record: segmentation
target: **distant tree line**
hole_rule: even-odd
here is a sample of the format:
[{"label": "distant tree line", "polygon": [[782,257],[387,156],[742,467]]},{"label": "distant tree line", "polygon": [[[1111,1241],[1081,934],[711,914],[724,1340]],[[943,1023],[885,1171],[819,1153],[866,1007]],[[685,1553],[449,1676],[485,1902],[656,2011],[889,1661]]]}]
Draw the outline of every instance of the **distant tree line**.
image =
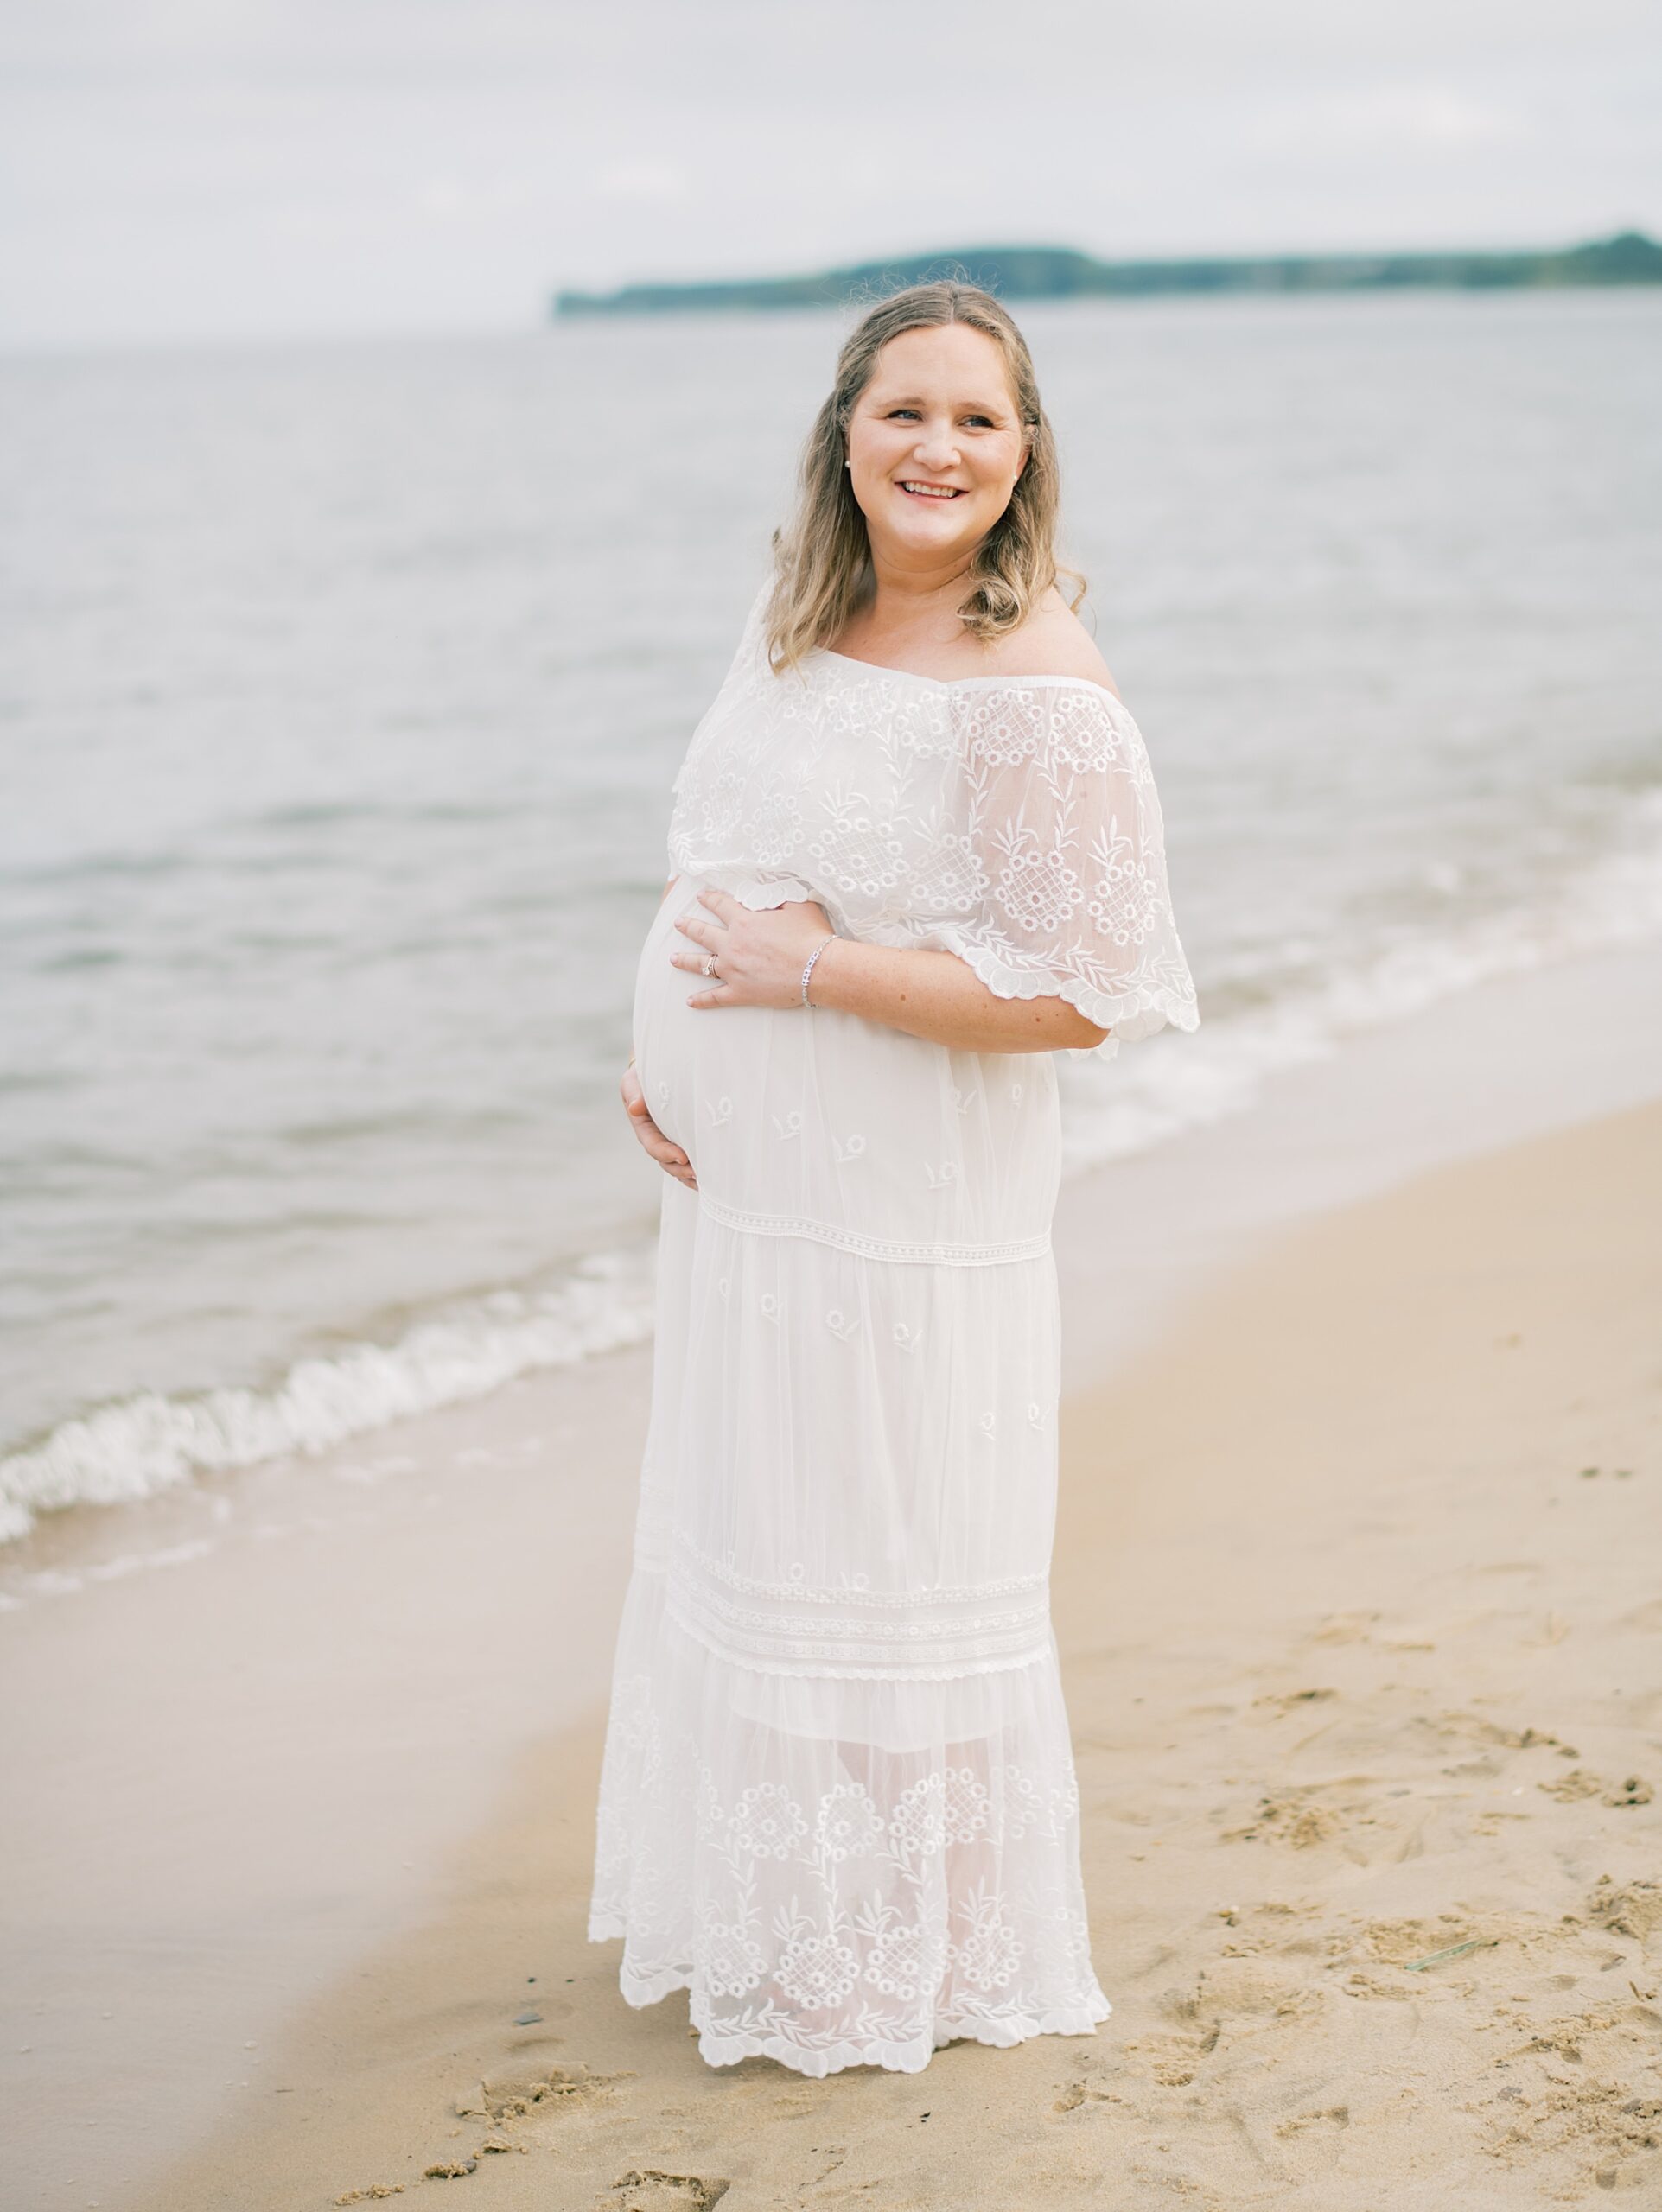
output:
[{"label": "distant tree line", "polygon": [[1662,283],[1662,245],[1640,232],[1628,231],[1602,240],[1545,251],[1423,252],[1105,261],[1072,249],[1042,245],[981,247],[854,265],[793,276],[681,283],[636,283],[601,294],[562,289],[552,302],[555,316],[831,308],[861,304],[904,285],[948,276],[977,284],[1007,300],[1144,296],[1176,294],[1289,293],[1416,289],[1484,289]]}]

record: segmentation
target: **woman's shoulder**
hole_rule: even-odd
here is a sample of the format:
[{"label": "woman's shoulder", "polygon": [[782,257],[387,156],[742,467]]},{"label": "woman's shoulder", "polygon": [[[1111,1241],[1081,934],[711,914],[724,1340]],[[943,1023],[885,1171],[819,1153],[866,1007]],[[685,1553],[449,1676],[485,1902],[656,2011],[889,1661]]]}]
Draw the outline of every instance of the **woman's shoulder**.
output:
[{"label": "woman's shoulder", "polygon": [[1118,696],[1118,688],[1105,658],[1091,633],[1054,584],[1019,627],[990,642],[984,660],[988,673],[1016,679],[1038,676],[1073,677],[1100,686]]}]

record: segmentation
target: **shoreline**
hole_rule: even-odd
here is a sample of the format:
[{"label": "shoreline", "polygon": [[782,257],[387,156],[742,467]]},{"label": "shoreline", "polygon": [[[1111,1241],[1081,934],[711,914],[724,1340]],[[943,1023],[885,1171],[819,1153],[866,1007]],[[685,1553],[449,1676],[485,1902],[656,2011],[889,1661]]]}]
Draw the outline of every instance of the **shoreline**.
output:
[{"label": "shoreline", "polygon": [[[315,1461],[273,1462],[41,1535],[41,1565],[75,1587],[1,1618],[17,1694],[3,1721],[12,1770],[54,1778],[0,1817],[0,1841],[34,1919],[12,1938],[6,2081],[33,2115],[8,2154],[40,2212],[126,2202],[188,2144],[261,2094],[290,2023],[336,1980],[417,1943],[458,1866],[500,1889],[502,1815],[479,1821],[512,1777],[531,1776],[526,1850],[576,1821],[582,1859],[592,1816],[592,1777],[560,1811],[538,1778],[551,1731],[576,1731],[560,1760],[576,1775],[589,1741],[594,1759],[628,1549],[646,1403],[649,1341],[357,1440]],[[1633,1021],[1633,1005],[1662,1004],[1662,946],[1648,944],[1501,980],[1274,1080],[1253,1109],[1078,1176],[1056,1230],[1063,1289],[1065,1428],[1103,1391],[1133,1387],[1173,1332],[1184,1341],[1207,1287],[1347,1206],[1451,1158],[1477,1169],[1499,1147],[1662,1096],[1662,1026]],[[1078,1538],[1068,1518],[1080,1477],[1067,1468],[1054,1593],[1063,1630],[1071,1561],[1110,1543],[1101,1525]],[[542,1894],[513,1902],[518,1927],[565,1908],[544,1857]]]},{"label": "shoreline", "polygon": [[1662,1533],[1662,1397],[1653,1365],[1662,1269],[1646,1226],[1662,1203],[1662,1101],[1423,1173],[1397,1189],[1295,1226],[1200,1294],[1136,1369],[1067,1401],[1054,1605],[1085,1809],[1085,1866],[1099,1971],[1115,2012],[1096,2035],[939,2050],[922,2077],[860,2070],[811,2083],[760,2061],[716,2070],[697,2059],[680,1996],[634,2013],[615,1988],[616,1948],[583,1939],[598,1719],[536,1745],[451,1864],[430,1912],[305,2010],[245,2108],[137,2204],[283,2210],[428,2186],[433,2167],[460,2166],[479,2205],[538,2209],[882,2202],[889,2212],[1028,2201],[1081,2207],[1178,2194],[1205,2207],[1441,2209],[1455,2192],[1500,2208],[1644,2190],[1662,2181],[1661,1694],[1652,1686],[1661,1616],[1649,1567]]}]

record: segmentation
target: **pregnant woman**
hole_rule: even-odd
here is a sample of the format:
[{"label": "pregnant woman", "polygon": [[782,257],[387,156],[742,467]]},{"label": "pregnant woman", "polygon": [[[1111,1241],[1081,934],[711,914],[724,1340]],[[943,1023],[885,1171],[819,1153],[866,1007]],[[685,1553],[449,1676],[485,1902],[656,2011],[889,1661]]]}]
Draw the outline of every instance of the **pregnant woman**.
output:
[{"label": "pregnant woman", "polygon": [[599,1806],[591,1938],[622,1937],[621,1993],[638,2006],[686,1987],[703,2057],[718,2066],[761,2054],[813,2076],[858,2063],[916,2071],[947,2041],[1089,2033],[1111,2011],[1093,1970],[1080,1870],[1078,1795],[1048,1596],[1058,1466],[1059,1308],[1050,1234],[1060,1164],[1055,1049],[1098,1052],[1198,1016],[1168,896],[1160,811],[1141,734],[1056,581],[1057,461],[1026,345],[1007,312],[979,289],[945,283],[901,290],[875,307],[849,337],[804,455],[800,506],[674,784],[670,883],[640,958],[625,1102],[662,1185],[653,1378],[634,1560],[618,1644]]}]

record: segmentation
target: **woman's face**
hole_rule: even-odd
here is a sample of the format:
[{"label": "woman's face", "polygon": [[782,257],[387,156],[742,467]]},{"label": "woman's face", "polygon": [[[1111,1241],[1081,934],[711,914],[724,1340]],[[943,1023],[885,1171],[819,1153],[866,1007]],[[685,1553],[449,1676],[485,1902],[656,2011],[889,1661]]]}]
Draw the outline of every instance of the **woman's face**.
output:
[{"label": "woman's face", "polygon": [[847,427],[847,452],[854,494],[867,520],[874,556],[908,568],[933,568],[965,559],[1004,512],[1027,457],[1022,428],[999,345],[984,332],[961,323],[905,330],[882,346]]}]

